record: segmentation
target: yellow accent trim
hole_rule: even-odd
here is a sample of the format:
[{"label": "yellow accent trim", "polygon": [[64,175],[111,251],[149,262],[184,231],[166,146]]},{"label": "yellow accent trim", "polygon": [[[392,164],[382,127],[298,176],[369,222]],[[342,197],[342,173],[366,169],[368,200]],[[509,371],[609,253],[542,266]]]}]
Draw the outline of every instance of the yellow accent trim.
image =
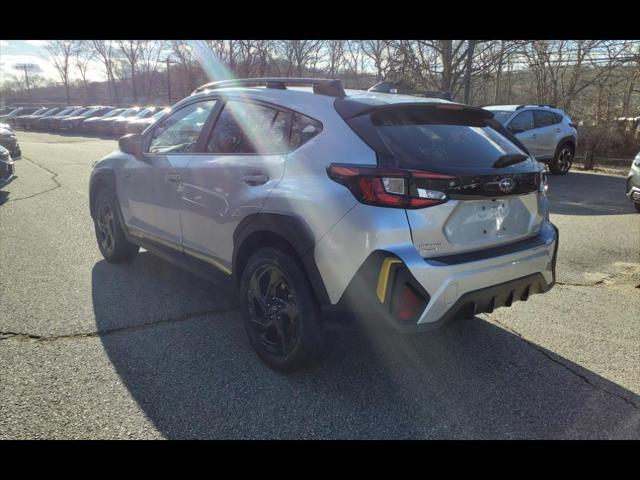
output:
[{"label": "yellow accent trim", "polygon": [[188,248],[184,249],[185,254],[192,256],[208,263],[222,271],[228,275],[231,275],[232,272],[226,267],[210,257]]},{"label": "yellow accent trim", "polygon": [[387,257],[383,261],[379,275],[376,292],[378,298],[381,303],[384,303],[387,289],[388,280],[391,268],[395,264],[401,264],[402,262],[395,258],[391,257]]},{"label": "yellow accent trim", "polygon": [[228,275],[231,275],[231,270],[210,257],[189,248],[184,248],[172,242],[160,238],[155,235],[144,232],[133,227],[127,227],[130,234],[143,239],[147,238],[148,239],[169,247],[206,262],[217,268]]}]

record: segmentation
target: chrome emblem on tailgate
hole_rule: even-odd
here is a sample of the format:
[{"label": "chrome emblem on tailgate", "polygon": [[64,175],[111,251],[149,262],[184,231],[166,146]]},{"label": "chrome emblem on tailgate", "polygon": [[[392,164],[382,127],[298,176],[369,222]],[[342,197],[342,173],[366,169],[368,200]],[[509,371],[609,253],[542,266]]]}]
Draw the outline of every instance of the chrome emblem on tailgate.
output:
[{"label": "chrome emblem on tailgate", "polygon": [[504,178],[499,182],[498,186],[501,191],[505,193],[509,193],[510,192],[515,188],[515,184],[516,184],[514,180],[510,178]]}]

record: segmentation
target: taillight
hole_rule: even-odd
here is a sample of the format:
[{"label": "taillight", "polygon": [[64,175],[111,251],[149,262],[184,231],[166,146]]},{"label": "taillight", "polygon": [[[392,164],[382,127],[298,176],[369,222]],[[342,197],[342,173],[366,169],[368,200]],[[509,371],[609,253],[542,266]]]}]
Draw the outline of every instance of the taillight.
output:
[{"label": "taillight", "polygon": [[335,181],[347,187],[360,202],[367,204],[379,206],[414,209],[423,208],[444,203],[449,199],[445,191],[455,177],[439,173],[390,168],[382,168],[340,164],[331,164],[327,169],[328,176]]}]

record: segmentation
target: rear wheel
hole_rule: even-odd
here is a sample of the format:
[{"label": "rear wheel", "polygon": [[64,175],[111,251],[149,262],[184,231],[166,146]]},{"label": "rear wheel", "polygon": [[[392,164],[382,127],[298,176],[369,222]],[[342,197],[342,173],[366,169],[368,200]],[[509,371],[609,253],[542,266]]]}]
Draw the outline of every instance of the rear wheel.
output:
[{"label": "rear wheel", "polygon": [[267,247],[259,250],[249,259],[243,272],[240,284],[241,310],[245,326],[250,342],[262,360],[275,369],[288,372],[310,365],[320,357],[324,342],[324,331],[319,308],[305,273],[297,261],[290,255],[279,249]]},{"label": "rear wheel", "polygon": [[559,146],[553,159],[549,166],[552,174],[563,175],[567,173],[570,169],[573,161],[574,151],[573,146],[569,143],[565,143]]},{"label": "rear wheel", "polygon": [[127,240],[123,229],[117,216],[117,203],[115,197],[109,189],[105,188],[101,188],[96,197],[94,211],[94,223],[97,241],[100,250],[103,256],[108,262],[115,263],[132,260],[137,254],[139,250],[138,246],[131,243]]}]

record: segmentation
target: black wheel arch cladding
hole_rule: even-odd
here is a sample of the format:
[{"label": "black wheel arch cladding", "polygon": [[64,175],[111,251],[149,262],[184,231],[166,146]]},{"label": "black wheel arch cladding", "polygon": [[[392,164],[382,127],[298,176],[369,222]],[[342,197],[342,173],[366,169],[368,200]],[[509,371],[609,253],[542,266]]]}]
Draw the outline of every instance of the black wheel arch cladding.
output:
[{"label": "black wheel arch cladding", "polygon": [[257,213],[246,217],[242,220],[234,232],[233,238],[234,244],[232,263],[232,269],[237,286],[242,273],[242,270],[253,250],[252,245],[267,246],[272,244],[275,237],[289,246],[293,250],[300,260],[314,291],[316,298],[320,304],[329,304],[330,300],[325,286],[314,259],[314,252],[315,238],[311,230],[304,220],[296,216],[278,213]]}]

